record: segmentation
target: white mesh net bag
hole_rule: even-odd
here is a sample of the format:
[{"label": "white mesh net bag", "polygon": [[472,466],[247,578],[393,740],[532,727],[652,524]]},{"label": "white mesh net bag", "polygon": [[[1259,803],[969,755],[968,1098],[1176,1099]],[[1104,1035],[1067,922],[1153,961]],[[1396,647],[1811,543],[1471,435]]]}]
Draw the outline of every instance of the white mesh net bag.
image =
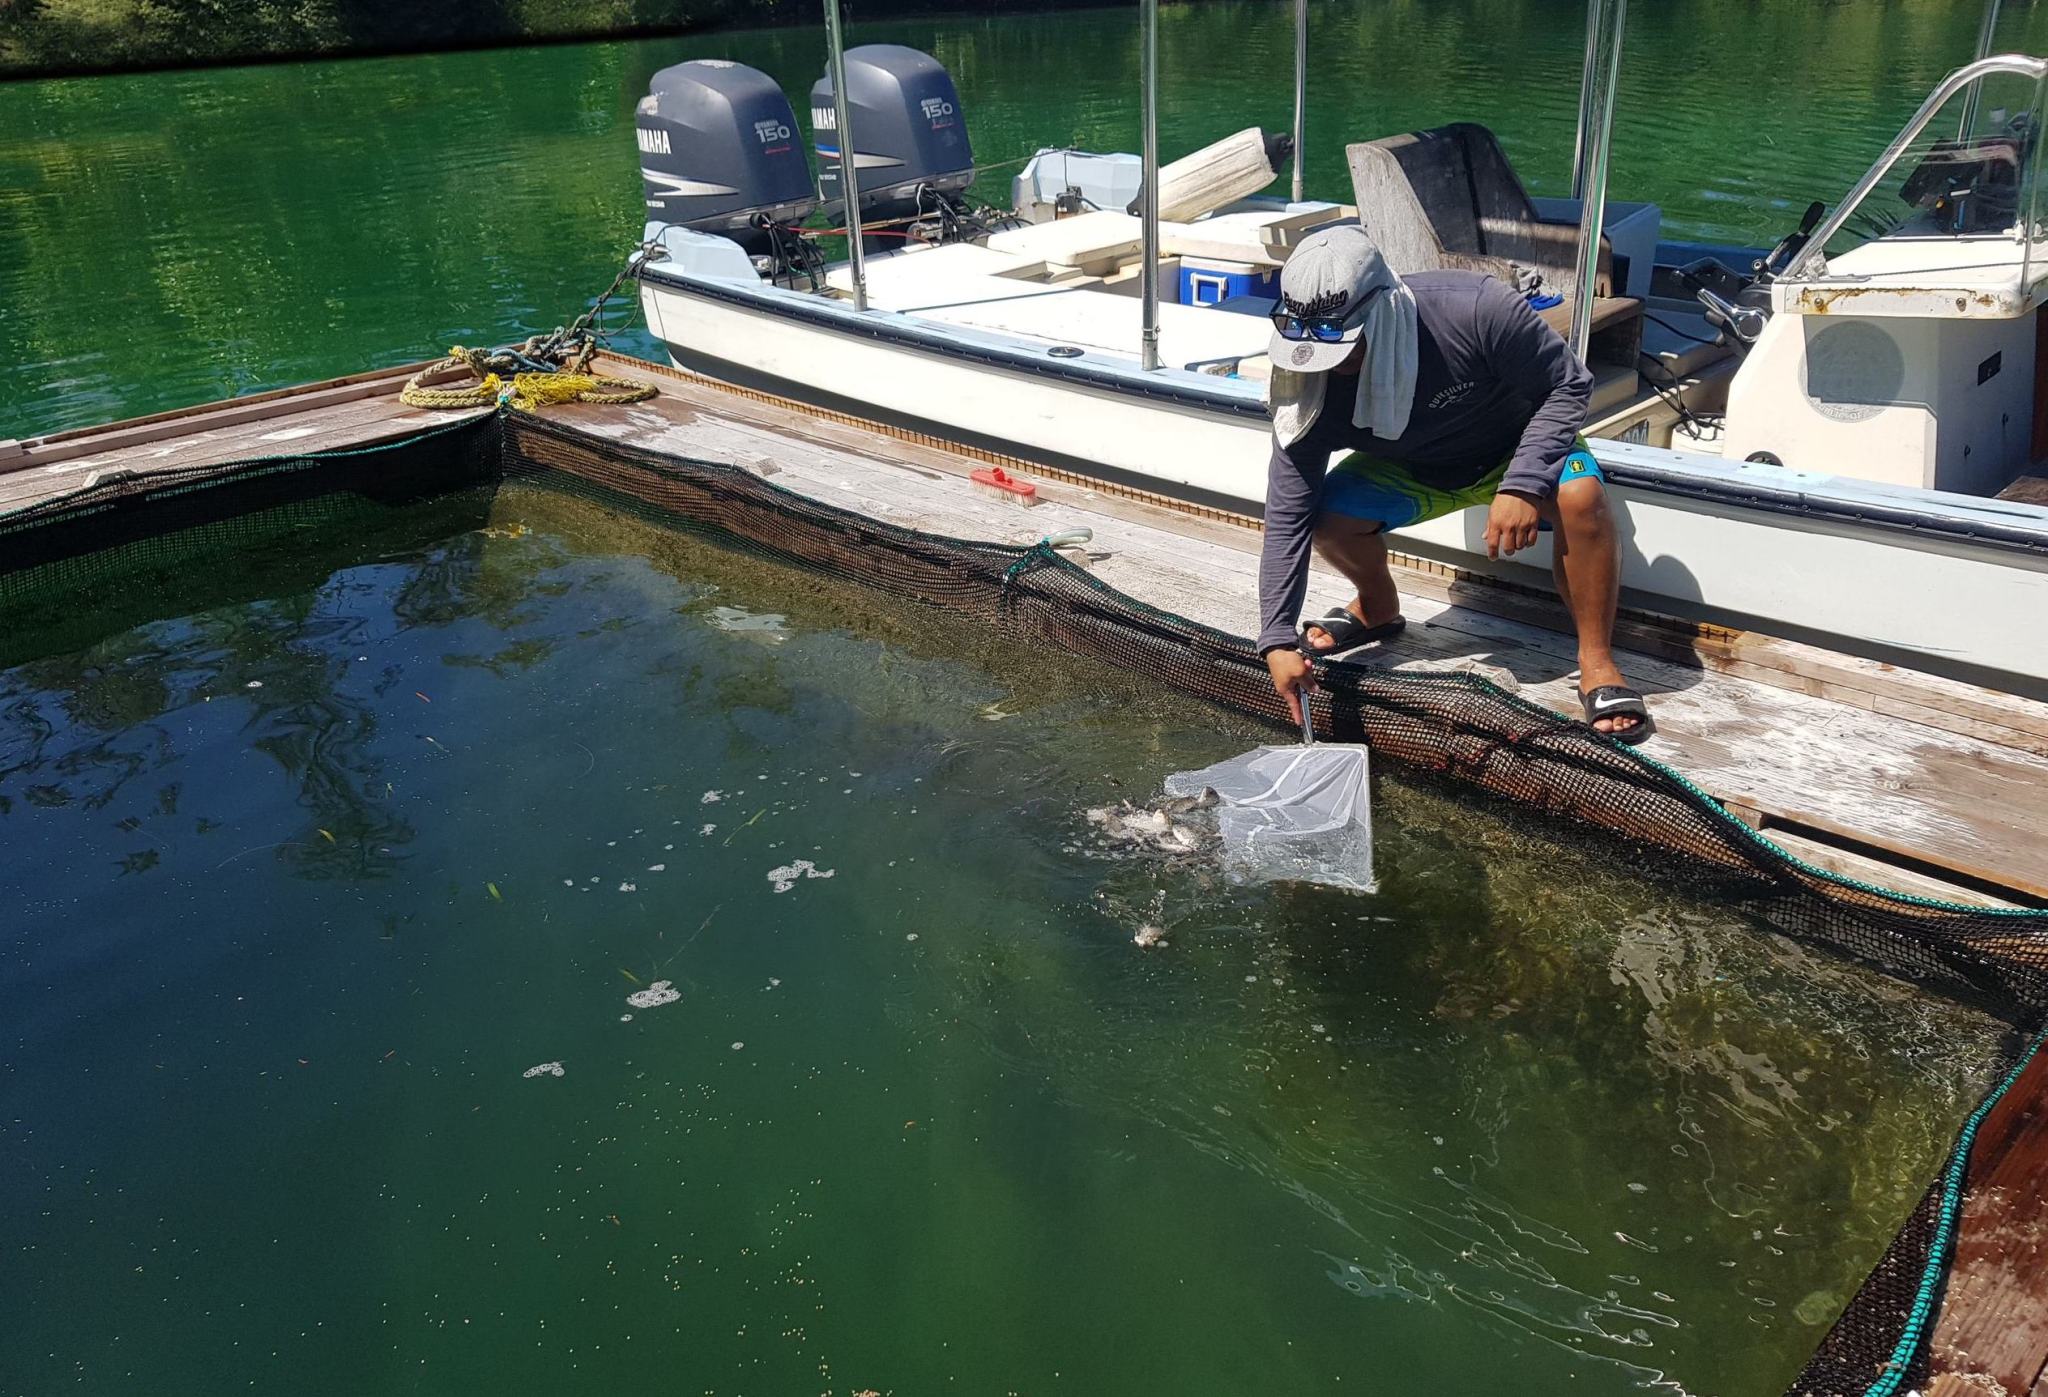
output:
[{"label": "white mesh net bag", "polygon": [[1262,747],[1206,768],[1173,774],[1164,782],[1167,795],[1190,798],[1212,790],[1218,799],[1215,811],[1228,875],[1250,881],[1308,881],[1361,892],[1374,892],[1367,748],[1352,743]]}]

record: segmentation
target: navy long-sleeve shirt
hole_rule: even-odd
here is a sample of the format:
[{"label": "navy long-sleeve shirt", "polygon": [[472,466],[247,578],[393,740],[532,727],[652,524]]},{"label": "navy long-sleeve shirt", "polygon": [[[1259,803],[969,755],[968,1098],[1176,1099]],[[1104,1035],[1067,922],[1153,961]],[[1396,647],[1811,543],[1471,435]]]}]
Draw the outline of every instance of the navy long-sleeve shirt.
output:
[{"label": "navy long-sleeve shirt", "polygon": [[1419,362],[1415,398],[1407,428],[1398,439],[1384,440],[1351,422],[1356,380],[1335,376],[1315,424],[1290,447],[1274,442],[1270,459],[1260,580],[1262,619],[1258,645],[1261,651],[1296,641],[1295,623],[1305,596],[1312,535],[1331,454],[1358,451],[1402,464],[1425,485],[1446,489],[1466,487],[1509,460],[1500,489],[1542,500],[1554,493],[1564,463],[1586,418],[1593,379],[1581,361],[1520,295],[1490,276],[1466,271],[1437,271],[1404,278],[1417,302]]}]

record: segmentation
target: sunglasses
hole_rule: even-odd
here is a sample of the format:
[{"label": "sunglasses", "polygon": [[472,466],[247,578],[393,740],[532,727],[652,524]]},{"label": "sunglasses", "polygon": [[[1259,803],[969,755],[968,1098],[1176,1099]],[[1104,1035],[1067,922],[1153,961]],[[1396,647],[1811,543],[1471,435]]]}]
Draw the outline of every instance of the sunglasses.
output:
[{"label": "sunglasses", "polygon": [[1323,343],[1338,343],[1343,340],[1347,321],[1352,318],[1386,288],[1382,286],[1373,288],[1346,310],[1335,316],[1300,316],[1283,308],[1272,314],[1271,320],[1280,336],[1287,341],[1313,340]]}]

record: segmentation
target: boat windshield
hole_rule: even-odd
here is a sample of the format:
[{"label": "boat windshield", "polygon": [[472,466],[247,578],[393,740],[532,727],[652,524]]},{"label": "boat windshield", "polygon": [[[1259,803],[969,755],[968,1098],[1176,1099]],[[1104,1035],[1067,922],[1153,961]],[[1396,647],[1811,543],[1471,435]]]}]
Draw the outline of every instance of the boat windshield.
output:
[{"label": "boat windshield", "polygon": [[[1909,264],[1931,273],[1996,263],[2000,279],[2025,287],[2048,274],[2048,237],[2042,229],[2040,142],[2046,62],[2017,54],[1980,59],[1946,78],[1859,183],[1828,214],[1807,245],[1792,258],[1783,279],[1815,282],[1856,281],[1899,274]],[[1929,261],[1928,242],[1981,244],[1962,257],[1938,253]]]}]

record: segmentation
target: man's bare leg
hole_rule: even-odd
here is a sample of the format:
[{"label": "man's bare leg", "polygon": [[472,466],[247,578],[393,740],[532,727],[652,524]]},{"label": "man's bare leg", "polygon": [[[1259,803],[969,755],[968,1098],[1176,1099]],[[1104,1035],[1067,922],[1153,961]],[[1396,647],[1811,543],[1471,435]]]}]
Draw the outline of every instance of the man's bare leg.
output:
[{"label": "man's bare leg", "polygon": [[[1553,528],[1553,572],[1559,595],[1574,619],[1582,694],[1602,686],[1627,683],[1613,656],[1612,637],[1618,607],[1620,566],[1617,535],[1601,481],[1582,477],[1562,484],[1552,499],[1541,504],[1538,509]],[[1632,714],[1594,719],[1594,729],[1611,734],[1629,731],[1641,721]]]},{"label": "man's bare leg", "polygon": [[[1348,609],[1365,624],[1375,626],[1395,620],[1400,614],[1400,598],[1392,578],[1388,554],[1380,524],[1325,514],[1317,523],[1313,541],[1317,552],[1351,582],[1358,592]],[[1333,645],[1330,635],[1319,627],[1310,626],[1305,634],[1312,649],[1327,650]]]}]

